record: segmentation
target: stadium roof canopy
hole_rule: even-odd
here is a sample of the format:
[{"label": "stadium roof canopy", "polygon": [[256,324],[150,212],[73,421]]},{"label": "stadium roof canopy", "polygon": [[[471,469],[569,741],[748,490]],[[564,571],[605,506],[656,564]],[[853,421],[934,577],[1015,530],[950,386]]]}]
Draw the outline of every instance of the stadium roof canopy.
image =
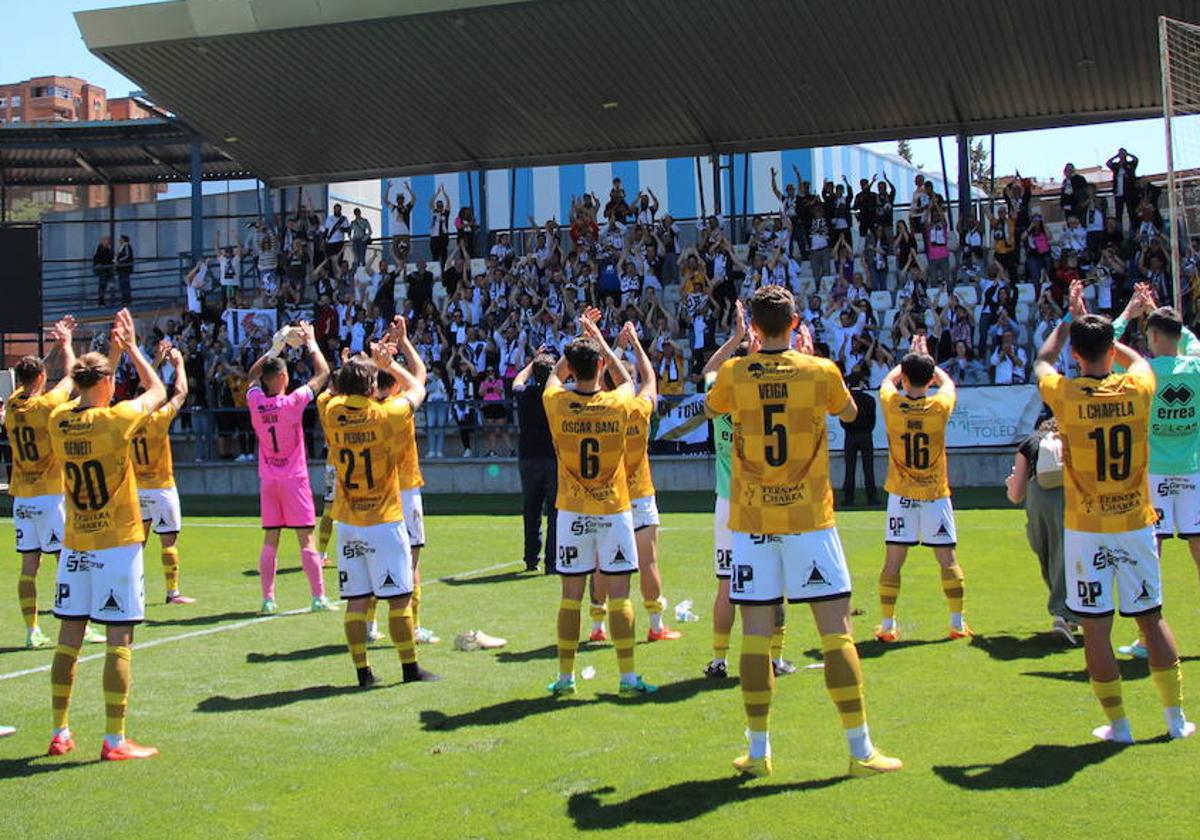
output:
[{"label": "stadium roof canopy", "polygon": [[[7,186],[133,184],[191,180],[191,144],[200,137],[174,120],[150,118],[127,121],[65,122],[46,125],[0,126],[0,182]],[[200,141],[201,174],[204,179],[219,180],[251,177],[249,170],[217,147]]]},{"label": "stadium roof canopy", "polygon": [[175,0],[75,14],[91,51],[142,86],[155,103],[185,117],[188,123],[273,185],[425,172],[763,150],[958,133],[978,134],[1156,116],[1160,106],[1156,16],[1200,20],[1200,0],[1007,0],[987,3],[956,0],[852,0],[820,3],[795,0]]}]

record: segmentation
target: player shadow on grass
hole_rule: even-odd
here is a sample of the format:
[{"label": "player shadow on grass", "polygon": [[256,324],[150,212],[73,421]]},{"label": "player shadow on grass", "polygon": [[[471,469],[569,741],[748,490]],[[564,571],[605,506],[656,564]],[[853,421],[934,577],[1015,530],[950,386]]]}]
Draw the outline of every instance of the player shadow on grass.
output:
[{"label": "player shadow on grass", "polygon": [[1011,661],[1023,659],[1040,659],[1076,650],[1082,650],[1082,643],[1076,648],[1066,646],[1060,637],[1048,632],[1040,632],[1024,637],[1005,634],[999,635],[975,636],[970,641],[970,646],[985,652],[990,658],[1000,661]]},{"label": "player shadow on grass", "polygon": [[[543,660],[555,660],[558,656],[558,649],[555,643],[537,648],[521,651],[499,651],[495,657],[496,661],[502,663],[520,663]],[[585,640],[580,643],[579,654],[589,653],[603,650],[607,646],[602,643],[591,643]]]},{"label": "player shadow on grass", "polygon": [[[947,637],[935,639],[901,639],[897,641],[886,643],[876,639],[872,639],[856,643],[859,659],[871,659],[881,657],[888,653],[902,649],[912,647],[943,644],[952,641]],[[821,650],[816,648],[809,648],[802,653],[807,658],[818,662],[823,661],[823,654]]]},{"label": "player shadow on grass", "polygon": [[521,581],[535,579],[533,576],[522,571],[515,570],[513,571],[496,573],[487,575],[465,576],[450,576],[437,578],[438,582],[452,587],[482,584],[492,584]]},{"label": "player shadow on grass", "polygon": [[276,653],[269,653],[247,652],[246,659],[247,664],[261,664],[266,663],[306,661],[336,655],[345,655],[347,648],[346,644],[331,644]]},{"label": "player shadow on grass", "polygon": [[604,830],[623,827],[633,823],[652,823],[657,824],[680,823],[695,819],[728,804],[747,801],[786,793],[816,790],[833,786],[847,780],[846,776],[809,780],[791,783],[751,784],[748,777],[725,776],[712,779],[688,781],[645,792],[626,800],[608,803],[602,802],[600,796],[616,791],[610,786],[573,794],[568,798],[567,813],[578,830]]},{"label": "player shadow on grass", "polygon": [[[1086,668],[1063,671],[1025,671],[1022,675],[1056,680],[1087,683],[1091,680]],[[1123,681],[1127,681],[1143,679],[1149,676],[1149,665],[1146,660],[1132,659],[1118,659],[1118,667]],[[1185,656],[1180,658],[1181,662],[1200,660],[1200,656]]]},{"label": "player shadow on grass", "polygon": [[[276,570],[276,576],[281,575],[296,574],[303,571],[303,567],[299,566],[295,567],[281,567]],[[248,577],[260,577],[260,571],[256,568],[242,570],[242,575]]]},{"label": "player shadow on grass", "polygon": [[466,727],[504,725],[537,715],[601,703],[612,703],[627,705],[673,703],[687,700],[704,691],[735,688],[738,684],[737,679],[717,680],[701,677],[660,686],[658,692],[630,698],[622,697],[614,693],[598,693],[594,698],[566,697],[558,698],[550,696],[514,699],[453,715],[434,710],[422,710],[419,715],[424,731],[450,731]]},{"label": "player shadow on grass", "polygon": [[147,618],[145,625],[149,627],[159,626],[163,627],[172,626],[179,627],[212,625],[259,617],[260,613],[253,611],[232,611],[222,613],[193,616],[185,618],[176,618],[163,620],[151,618]]},{"label": "player shadow on grass", "polygon": [[196,711],[206,713],[219,713],[249,711],[258,711],[279,708],[301,702],[321,700],[348,694],[362,693],[365,689],[350,685],[320,685],[303,688],[266,693],[241,697],[230,697],[216,694],[197,703]]},{"label": "player shadow on grass", "polygon": [[[1090,743],[1067,746],[1061,745],[1037,745],[1023,752],[995,764],[935,765],[932,770],[946,782],[967,790],[982,791],[1012,789],[1039,789],[1067,784],[1081,770],[1104,761],[1131,746],[1105,741],[1095,741]],[[1154,743],[1164,740],[1161,738],[1139,743]]]},{"label": "player shadow on grass", "polygon": [[66,761],[56,760],[40,761],[46,758],[45,752],[31,756],[8,759],[0,759],[0,779],[9,779],[35,776],[48,773],[54,773],[92,766],[101,763],[98,758],[94,760],[70,760]]}]

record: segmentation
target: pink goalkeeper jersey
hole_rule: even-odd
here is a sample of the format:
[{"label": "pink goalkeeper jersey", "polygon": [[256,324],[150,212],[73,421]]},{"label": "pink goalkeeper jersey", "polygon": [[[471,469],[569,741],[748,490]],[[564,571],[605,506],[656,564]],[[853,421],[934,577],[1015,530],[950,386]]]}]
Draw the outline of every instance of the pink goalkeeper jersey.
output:
[{"label": "pink goalkeeper jersey", "polygon": [[247,391],[247,402],[258,443],[258,472],[261,479],[308,479],[307,462],[302,423],[304,409],[314,398],[312,390],[306,385],[286,395],[268,396],[256,384]]}]

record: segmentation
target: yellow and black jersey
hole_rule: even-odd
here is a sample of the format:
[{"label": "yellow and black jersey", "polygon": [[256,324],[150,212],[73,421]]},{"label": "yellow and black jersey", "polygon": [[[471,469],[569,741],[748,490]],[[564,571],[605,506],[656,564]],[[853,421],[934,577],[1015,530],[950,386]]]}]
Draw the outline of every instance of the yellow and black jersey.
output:
[{"label": "yellow and black jersey", "polygon": [[631,509],[625,462],[629,416],[637,397],[627,390],[603,391],[586,394],[554,386],[544,389],[543,401],[558,461],[558,481],[557,508],[577,514],[604,515],[615,514]]},{"label": "yellow and black jersey", "polygon": [[1151,403],[1156,389],[1153,374],[1115,373],[1101,379],[1090,377],[1067,378],[1055,373],[1039,381],[1040,395],[1054,413],[1064,445],[1065,493],[1065,525],[1072,530],[1095,533],[1116,533],[1140,529],[1156,521],[1148,486],[1149,430]]},{"label": "yellow and black jersey", "polygon": [[733,423],[733,450],[729,526],[732,531],[755,534],[793,534],[833,527],[834,515],[828,464],[827,415],[842,412],[852,399],[836,365],[829,360],[786,350],[751,354],[724,362],[706,396],[708,409],[715,414],[729,414]]},{"label": "yellow and black jersey", "polygon": [[53,452],[63,465],[67,519],[63,543],[65,547],[79,551],[99,550],[143,542],[144,535],[131,454],[131,440],[149,416],[136,401],[124,401],[110,407],[84,408],[74,401],[60,406],[50,415],[49,433]]},{"label": "yellow and black jersey", "polygon": [[399,476],[399,486],[401,490],[423,487],[424,483],[419,464],[418,453],[418,447],[415,424],[415,415],[410,413],[406,421],[403,434],[404,442],[400,449],[398,466]]},{"label": "yellow and black jersey", "polygon": [[626,436],[625,467],[630,499],[646,498],[655,494],[648,451],[651,420],[654,412],[654,405],[650,400],[639,397],[634,400],[630,407]]},{"label": "yellow and black jersey", "polygon": [[889,447],[889,463],[885,489],[891,494],[916,500],[931,500],[950,496],[946,453],[946,427],[955,406],[955,396],[942,392],[921,397],[911,397],[899,391],[891,381],[885,380],[880,389],[879,398],[882,407]]},{"label": "yellow and black jersey", "polygon": [[61,464],[54,455],[48,435],[49,418],[52,412],[71,398],[65,390],[52,390],[37,396],[27,396],[25,388],[18,388],[11,396],[7,405],[5,424],[12,450],[12,467],[9,492],[14,497],[25,498],[63,493],[63,482]]},{"label": "yellow and black jersey", "polygon": [[332,514],[334,520],[350,525],[366,526],[403,521],[403,513],[401,504],[398,466],[402,458],[401,449],[409,445],[405,436],[405,425],[412,422],[413,406],[405,397],[382,402],[362,396],[344,395],[332,397],[322,403],[321,420],[330,452],[330,462],[336,468],[338,481]]},{"label": "yellow and black jersey", "polygon": [[177,415],[175,407],[168,402],[152,413],[132,439],[131,446],[135,478],[140,489],[167,489],[175,487],[173,472],[173,459],[169,435],[170,426]]}]

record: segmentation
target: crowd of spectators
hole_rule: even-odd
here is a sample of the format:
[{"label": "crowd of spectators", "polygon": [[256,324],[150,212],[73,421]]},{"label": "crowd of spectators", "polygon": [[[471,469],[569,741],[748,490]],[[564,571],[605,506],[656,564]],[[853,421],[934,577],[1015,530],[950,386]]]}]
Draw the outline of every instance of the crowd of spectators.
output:
[{"label": "crowd of spectators", "polygon": [[[749,219],[743,228],[717,215],[701,218],[690,231],[661,210],[653,190],[630,195],[617,178],[605,200],[588,193],[572,201],[568,223],[531,220],[527,231],[502,231],[484,243],[471,207],[454,208],[444,189],[430,197],[429,259],[413,259],[412,210],[421,199],[406,182],[384,208],[392,220],[390,240],[380,242],[358,208],[347,216],[339,203],[324,215],[303,207],[279,225],[261,220],[196,264],[186,277],[187,310],[181,318],[160,319],[147,340],[170,337],[184,350],[194,408],[241,407],[246,369],[271,341],[269,331],[235,323],[228,310],[274,311],[277,325],[309,319],[333,367],[345,352],[361,353],[398,313],[408,319],[410,333],[429,370],[427,457],[444,456],[447,431],[457,432],[464,453],[509,455],[513,378],[540,348],[558,352],[575,333],[574,320],[586,305],[601,308],[600,328],[613,339],[625,321],[633,322],[654,363],[661,393],[669,397],[694,392],[708,356],[730,332],[735,303],[766,283],[786,285],[794,291],[819,353],[837,361],[851,383],[875,387],[916,335],[925,335],[941,366],[962,386],[1027,382],[1033,350],[1061,318],[1070,280],[1083,278],[1095,311],[1119,311],[1137,281],[1150,283],[1164,301],[1171,290],[1169,242],[1162,234],[1159,186],[1138,180],[1136,158],[1122,150],[1109,161],[1113,185],[1103,193],[1067,165],[1058,195],[1033,196],[1033,183],[1016,173],[982,216],[956,220],[933,181],[917,174],[910,206],[896,208],[896,187],[885,177],[822,184],[818,193],[799,175],[784,183],[771,171],[779,211]],[[251,458],[251,435],[233,411],[216,415],[215,450],[200,457]],[[306,361],[297,353],[293,381],[304,381]],[[1185,266],[1193,274],[1199,247],[1193,242]]]}]

